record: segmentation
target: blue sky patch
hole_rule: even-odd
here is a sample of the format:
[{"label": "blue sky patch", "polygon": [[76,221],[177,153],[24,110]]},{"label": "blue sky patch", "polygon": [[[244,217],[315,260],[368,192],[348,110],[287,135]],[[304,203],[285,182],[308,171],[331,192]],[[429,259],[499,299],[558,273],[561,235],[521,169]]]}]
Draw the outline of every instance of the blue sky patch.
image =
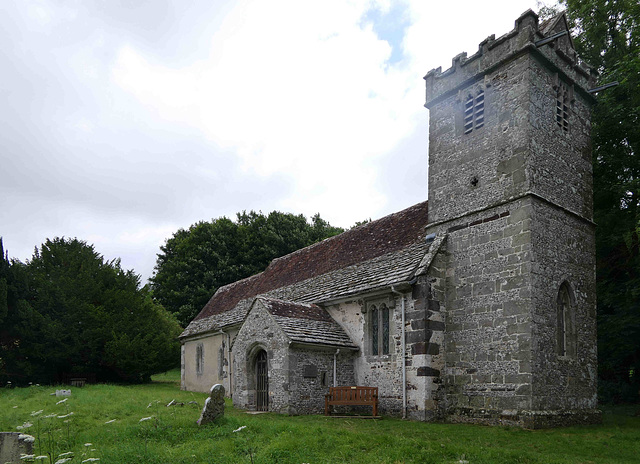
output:
[{"label": "blue sky patch", "polygon": [[371,24],[374,31],[379,39],[386,41],[391,46],[392,50],[391,55],[387,61],[388,64],[393,64],[402,60],[404,51],[403,52],[402,43],[406,29],[410,23],[409,17],[406,6],[398,2],[392,2],[391,8],[385,12],[378,7],[371,7],[363,16],[362,21],[362,25]]}]

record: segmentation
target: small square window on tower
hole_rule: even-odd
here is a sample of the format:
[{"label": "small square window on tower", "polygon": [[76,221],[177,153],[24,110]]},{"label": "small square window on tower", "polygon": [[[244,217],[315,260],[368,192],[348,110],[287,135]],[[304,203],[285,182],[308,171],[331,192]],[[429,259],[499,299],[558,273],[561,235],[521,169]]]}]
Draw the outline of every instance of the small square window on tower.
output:
[{"label": "small square window on tower", "polygon": [[481,88],[475,96],[472,94],[468,94],[465,100],[464,113],[464,134],[468,134],[484,126],[484,117],[485,99],[484,92]]}]

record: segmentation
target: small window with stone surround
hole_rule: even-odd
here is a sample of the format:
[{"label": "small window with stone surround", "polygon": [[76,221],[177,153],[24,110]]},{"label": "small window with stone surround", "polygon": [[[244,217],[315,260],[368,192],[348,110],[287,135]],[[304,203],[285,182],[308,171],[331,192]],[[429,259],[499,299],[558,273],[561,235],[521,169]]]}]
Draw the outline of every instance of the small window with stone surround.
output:
[{"label": "small window with stone surround", "polygon": [[563,282],[560,287],[558,292],[556,304],[556,316],[557,322],[556,339],[557,352],[558,356],[565,358],[573,358],[576,354],[577,337],[575,327],[575,305],[573,300],[571,288],[567,282]]},{"label": "small window with stone surround", "polygon": [[484,126],[485,104],[485,97],[484,90],[479,89],[474,97],[473,93],[468,93],[464,101],[464,134],[468,134]]},{"label": "small window with stone surround", "polygon": [[204,347],[203,343],[198,343],[196,347],[196,374],[198,375],[202,375],[204,370]]},{"label": "small window with stone surround", "polygon": [[390,322],[391,312],[386,302],[372,302],[367,304],[368,322],[368,350],[370,355],[375,356],[390,355],[390,337],[391,339]]}]

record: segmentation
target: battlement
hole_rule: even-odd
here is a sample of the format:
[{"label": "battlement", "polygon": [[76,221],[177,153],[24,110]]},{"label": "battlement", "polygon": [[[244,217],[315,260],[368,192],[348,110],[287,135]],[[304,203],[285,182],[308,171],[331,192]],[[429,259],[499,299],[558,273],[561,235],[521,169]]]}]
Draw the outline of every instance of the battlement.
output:
[{"label": "battlement", "polygon": [[514,29],[497,39],[492,34],[480,43],[477,52],[469,57],[465,51],[452,58],[452,66],[443,72],[441,67],[429,71],[424,77],[426,84],[426,100],[425,107],[429,108],[435,103],[479,80],[484,79],[507,62],[528,53],[536,56],[561,75],[563,80],[573,85],[576,91],[581,93],[589,99],[593,98],[588,90],[594,87],[597,74],[593,68],[578,58],[569,33],[553,39],[551,38],[561,32],[569,30],[564,12],[539,25],[538,15],[529,9],[516,19]]}]

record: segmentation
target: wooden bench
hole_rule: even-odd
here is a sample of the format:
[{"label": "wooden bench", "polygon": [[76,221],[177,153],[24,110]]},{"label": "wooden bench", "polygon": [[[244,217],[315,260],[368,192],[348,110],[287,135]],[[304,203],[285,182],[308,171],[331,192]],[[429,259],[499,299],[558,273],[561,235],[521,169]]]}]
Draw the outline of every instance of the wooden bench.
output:
[{"label": "wooden bench", "polygon": [[373,416],[377,418],[378,400],[378,387],[350,386],[344,386],[342,387],[330,387],[330,393],[325,395],[325,415],[331,415],[331,407],[335,405],[371,405],[373,408]]}]

